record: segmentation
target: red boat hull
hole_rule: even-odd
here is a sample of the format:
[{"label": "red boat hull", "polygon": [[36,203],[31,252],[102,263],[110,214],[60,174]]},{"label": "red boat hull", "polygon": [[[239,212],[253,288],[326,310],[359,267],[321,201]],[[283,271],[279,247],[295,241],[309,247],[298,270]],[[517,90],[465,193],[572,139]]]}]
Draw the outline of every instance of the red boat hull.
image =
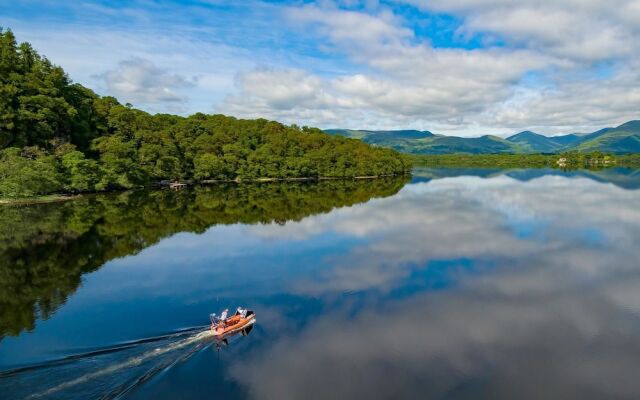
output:
[{"label": "red boat hull", "polygon": [[254,318],[256,317],[255,313],[252,313],[243,318],[241,315],[235,315],[229,318],[225,321],[211,326],[211,330],[215,338],[222,338],[235,333],[239,332],[255,323],[256,319]]}]

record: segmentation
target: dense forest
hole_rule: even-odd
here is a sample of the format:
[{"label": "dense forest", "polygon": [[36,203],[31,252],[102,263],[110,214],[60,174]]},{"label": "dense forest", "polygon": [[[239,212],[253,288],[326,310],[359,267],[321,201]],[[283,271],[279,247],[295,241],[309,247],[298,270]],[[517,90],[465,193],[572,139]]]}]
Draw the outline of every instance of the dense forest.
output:
[{"label": "dense forest", "polygon": [[586,153],[573,151],[560,154],[460,154],[434,155],[415,155],[411,157],[414,165],[432,167],[477,167],[500,168],[528,168],[593,169],[616,167],[640,168],[640,154],[616,155],[598,152]]},{"label": "dense forest", "polygon": [[27,197],[60,192],[81,192],[129,188],[147,185],[155,181],[179,179],[208,180],[247,180],[259,178],[305,178],[375,176],[399,174],[409,169],[410,163],[393,150],[372,147],[357,140],[331,136],[315,128],[288,126],[264,119],[243,120],[221,115],[196,114],[188,117],[163,114],[153,115],[119,103],[114,97],[102,97],[79,84],[71,82],[64,70],[36,52],[28,43],[18,44],[13,32],[0,30],[0,197],[12,198]]},{"label": "dense forest", "polygon": [[365,202],[372,198],[390,196],[398,192],[408,181],[408,175],[370,180],[338,180],[315,182],[248,183],[243,185],[223,184],[212,186],[199,186],[177,192],[166,190],[144,191],[127,191],[102,195],[87,195],[73,201],[22,206],[0,206],[0,226],[12,228],[0,230],[0,339],[6,335],[18,335],[21,331],[34,329],[37,318],[48,319],[80,285],[82,274],[96,270],[109,260],[134,254],[177,232],[201,233],[216,224],[242,224],[271,223],[284,224],[288,221],[298,221],[310,215],[329,212],[335,208]]}]

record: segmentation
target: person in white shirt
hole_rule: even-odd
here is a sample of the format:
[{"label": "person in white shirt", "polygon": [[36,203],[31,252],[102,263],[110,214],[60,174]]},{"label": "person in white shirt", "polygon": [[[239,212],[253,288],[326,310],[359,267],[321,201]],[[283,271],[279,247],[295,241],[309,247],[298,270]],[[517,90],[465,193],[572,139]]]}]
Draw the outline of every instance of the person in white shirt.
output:
[{"label": "person in white shirt", "polygon": [[247,314],[247,310],[240,307],[238,307],[237,310],[237,314],[241,315],[244,319],[245,318]]},{"label": "person in white shirt", "polygon": [[221,323],[226,324],[226,321],[228,313],[228,309],[224,309],[220,317]]}]

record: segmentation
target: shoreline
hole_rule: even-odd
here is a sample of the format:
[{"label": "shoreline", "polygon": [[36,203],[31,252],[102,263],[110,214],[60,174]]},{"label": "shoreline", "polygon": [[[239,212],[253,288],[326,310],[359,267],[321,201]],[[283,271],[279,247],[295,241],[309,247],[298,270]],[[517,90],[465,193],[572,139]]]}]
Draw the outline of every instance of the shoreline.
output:
[{"label": "shoreline", "polygon": [[[194,184],[205,184],[228,183],[257,183],[280,182],[316,182],[328,180],[357,180],[374,179],[410,175],[412,171],[407,171],[402,174],[371,175],[367,176],[341,177],[309,177],[275,178],[251,178],[247,179],[219,180],[202,180]],[[191,183],[188,185],[192,185],[195,183]],[[162,185],[166,187],[170,185]]]},{"label": "shoreline", "polygon": [[[157,181],[149,185],[126,189],[116,189],[100,191],[77,193],[62,193],[22,198],[0,198],[0,206],[32,205],[67,201],[76,199],[85,195],[114,193],[134,190],[160,188],[169,188],[172,182],[166,181]],[[189,187],[199,185],[211,185],[223,183],[233,183],[237,184],[250,183],[294,182],[316,182],[332,180],[368,180],[382,178],[394,177],[406,175],[410,175],[411,171],[407,171],[402,174],[373,175],[367,176],[343,177],[310,177],[288,178],[259,178],[245,179],[223,180],[204,180],[200,181],[186,180],[180,182],[182,187]]]},{"label": "shoreline", "polygon": [[52,194],[54,195],[49,195],[33,197],[11,199],[5,198],[0,198],[0,206],[5,205],[9,206],[14,205],[29,205],[62,202],[76,199],[82,196],[84,194]]}]

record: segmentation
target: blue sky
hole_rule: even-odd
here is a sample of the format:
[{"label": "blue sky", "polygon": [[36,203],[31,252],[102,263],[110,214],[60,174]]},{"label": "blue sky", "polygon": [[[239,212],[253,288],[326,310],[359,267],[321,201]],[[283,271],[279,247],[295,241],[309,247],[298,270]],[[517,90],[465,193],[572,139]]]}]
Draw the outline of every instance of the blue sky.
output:
[{"label": "blue sky", "polygon": [[504,134],[529,128],[546,134],[594,129],[639,118],[640,103],[640,0],[613,0],[609,2],[590,0],[476,0],[318,1],[107,1],[18,0],[0,3],[0,26],[12,28],[20,41],[29,41],[42,53],[65,68],[73,80],[151,112],[218,112],[244,117],[263,117],[326,128],[335,127],[371,129],[416,128],[457,135]]}]

